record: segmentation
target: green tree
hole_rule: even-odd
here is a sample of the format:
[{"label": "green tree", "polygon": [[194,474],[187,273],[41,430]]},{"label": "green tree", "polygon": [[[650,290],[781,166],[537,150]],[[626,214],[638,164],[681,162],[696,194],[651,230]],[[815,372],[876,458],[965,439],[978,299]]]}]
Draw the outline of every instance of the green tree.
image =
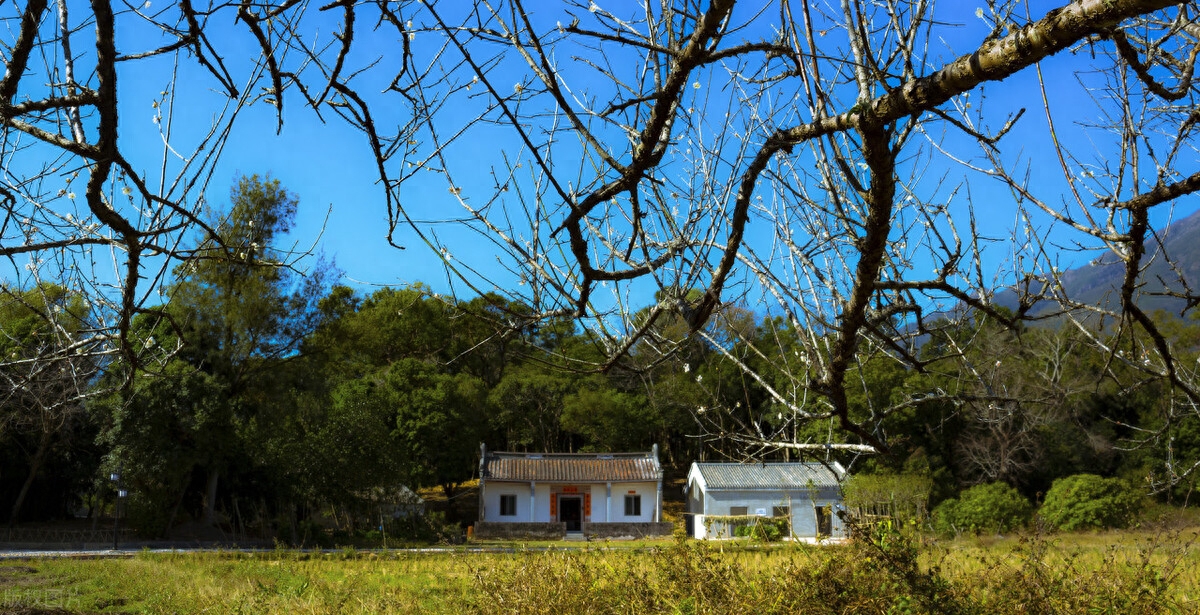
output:
[{"label": "green tree", "polygon": [[342,403],[375,405],[394,409],[395,420],[391,444],[397,448],[403,476],[412,487],[439,486],[452,502],[458,485],[472,477],[477,460],[477,453],[486,418],[486,390],[481,380],[470,375],[446,373],[435,366],[415,359],[400,359],[340,391]]},{"label": "green tree", "polygon": [[654,409],[643,395],[622,392],[614,389],[606,379],[596,377],[581,382],[582,387],[564,397],[561,424],[564,429],[582,435],[587,443],[583,449],[604,452],[642,450],[648,450],[661,430],[660,420],[654,413]]},{"label": "green tree", "polygon": [[206,493],[198,491],[193,481],[195,473],[225,462],[238,436],[226,400],[225,385],[218,378],[183,361],[172,360],[152,376],[137,377],[131,390],[111,394],[97,405],[109,422],[101,440],[109,449],[108,471],[120,470],[129,498],[131,524],[152,535],[167,536],[184,508],[198,513]]},{"label": "green tree", "polygon": [[510,370],[489,392],[489,404],[494,409],[490,423],[502,438],[508,449],[550,452],[573,450],[574,444],[563,425],[563,412],[567,397],[578,390],[579,378],[564,372],[557,372],[535,364],[530,364]]},{"label": "green tree", "polygon": [[388,385],[375,376],[342,382],[333,392],[325,414],[315,423],[302,443],[304,453],[296,459],[315,496],[326,502],[346,504],[370,500],[376,495],[404,485],[411,478],[406,453],[396,442],[397,416],[400,411],[392,391],[380,390]]},{"label": "green tree", "polygon": [[[10,527],[19,520],[28,495],[58,440],[70,440],[70,435],[81,428],[86,418],[83,412],[84,402],[92,393],[90,384],[102,365],[93,352],[97,344],[86,341],[91,324],[91,308],[82,295],[56,284],[42,283],[28,289],[0,288],[0,376],[0,442],[8,453],[23,452],[24,460],[2,455],[24,470],[24,478],[13,497],[8,520]],[[63,446],[70,448],[76,443],[64,441]]]},{"label": "green tree", "polygon": [[507,303],[497,295],[485,295],[463,303],[437,294],[420,282],[401,288],[382,288],[364,298],[345,287],[336,287],[320,306],[320,324],[303,343],[303,354],[320,362],[333,371],[332,380],[358,377],[377,368],[405,358],[412,358],[444,366],[448,371],[468,373],[482,379],[491,387],[497,382],[516,352],[524,343],[519,325],[523,307]]},{"label": "green tree", "polygon": [[304,349],[306,355],[320,358],[334,370],[334,380],[340,377],[355,378],[398,360],[410,358],[433,363],[442,363],[456,354],[455,334],[450,316],[454,306],[437,298],[427,286],[418,283],[402,288],[383,288],[362,299],[349,294],[349,289],[337,289],[326,301],[323,308],[331,313],[305,342]]},{"label": "green tree", "polygon": [[[275,247],[292,228],[298,199],[270,177],[246,176],[236,178],[226,213],[212,213],[210,226],[216,234],[201,238],[188,259],[175,269],[176,279],[169,288],[170,303],[155,316],[148,315],[142,345],[166,345],[161,369],[147,364],[136,378],[153,379],[169,376],[164,382],[135,386],[124,399],[110,406],[115,459],[131,468],[161,468],[123,457],[144,446],[167,447],[167,443],[144,444],[137,441],[164,404],[179,409],[176,427],[184,433],[180,446],[192,447],[180,472],[203,476],[200,494],[203,523],[214,524],[221,476],[253,472],[257,445],[249,439],[289,412],[289,372],[301,341],[319,318],[318,304],[336,270],[322,260],[304,277],[293,269],[296,256]],[[179,502],[195,487],[182,479],[130,477],[180,489]],[[191,373],[201,389],[172,388],[171,381]]]},{"label": "green tree", "polygon": [[773,438],[779,429],[771,399],[760,383],[738,365],[757,364],[759,357],[751,344],[741,341],[755,331],[754,314],[740,305],[725,305],[705,328],[693,335],[686,315],[701,298],[701,293],[694,289],[667,288],[656,293],[656,303],[637,312],[633,319],[636,326],[646,334],[632,347],[628,361],[620,361],[610,373],[611,385],[619,392],[644,397],[648,406],[644,414],[655,426],[654,437],[668,461],[702,458],[708,449],[719,454],[730,454],[764,440],[764,430]]}]

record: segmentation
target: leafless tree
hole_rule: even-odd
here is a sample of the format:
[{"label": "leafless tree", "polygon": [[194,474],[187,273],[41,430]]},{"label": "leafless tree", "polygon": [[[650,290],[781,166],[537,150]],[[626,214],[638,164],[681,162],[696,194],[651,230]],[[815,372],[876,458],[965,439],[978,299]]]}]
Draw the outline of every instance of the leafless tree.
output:
[{"label": "leafless tree", "polygon": [[[186,258],[246,260],[233,246],[223,246],[204,204],[205,192],[237,123],[255,103],[280,103],[263,86],[277,71],[274,49],[247,57],[236,34],[254,37],[259,30],[252,6],[180,3],[44,0],[0,4],[0,54],[6,66],[0,84],[0,280],[0,305],[10,314],[15,304],[36,315],[43,333],[31,339],[23,317],[0,320],[0,339],[14,351],[0,358],[0,437],[8,447],[21,442],[27,450],[27,476],[10,510],[10,523],[17,521],[29,490],[51,450],[80,417],[86,399],[104,394],[100,387],[130,385],[137,370],[156,370],[176,348],[166,348],[132,331],[136,316],[171,319],[159,307],[169,301],[167,279],[174,266]],[[85,307],[86,318],[32,299],[49,284]],[[262,266],[289,267],[305,255],[300,249],[278,258],[249,257]],[[274,19],[273,26],[282,27],[303,15],[302,6]],[[120,364],[126,378],[99,378],[98,370]],[[240,10],[248,13],[231,29]]]},{"label": "leafless tree", "polygon": [[90,307],[82,298],[56,285],[43,283],[32,289],[17,292],[5,287],[0,295],[0,321],[4,335],[0,339],[0,351],[4,356],[4,363],[0,367],[0,442],[21,450],[28,461],[26,476],[8,512],[10,526],[18,520],[31,486],[49,455],[52,446],[81,423],[85,399],[96,394],[93,381],[101,366],[96,359],[89,315]]},{"label": "leafless tree", "polygon": [[[134,317],[167,302],[165,280],[178,260],[193,257],[213,258],[213,251],[194,255],[188,247],[221,240],[205,221],[204,193],[238,120],[254,102],[279,103],[259,86],[274,73],[273,50],[254,57],[219,49],[214,40],[234,49],[236,30],[253,36],[257,23],[248,15],[234,32],[225,25],[250,6],[136,3],[101,0],[82,5],[62,0],[35,0],[0,5],[0,18],[6,25],[0,48],[6,67],[0,86],[0,257],[4,258],[5,296],[10,300],[48,281],[87,301],[91,320],[79,339],[55,352],[82,353],[101,366],[121,352],[126,366],[139,367],[146,352],[162,353],[129,336]],[[300,250],[278,262],[263,262],[263,266],[289,266],[305,252]],[[36,381],[7,383],[16,390],[36,387]],[[285,28],[291,15],[280,15],[274,25]]]},{"label": "leafless tree", "polygon": [[[1032,330],[1024,333],[1026,339],[1018,340],[1013,332],[1001,329],[986,320],[973,329],[970,337],[959,346],[971,348],[953,366],[960,371],[946,380],[958,388],[949,393],[956,397],[965,419],[964,433],[955,441],[958,464],[967,480],[978,483],[1000,481],[1016,484],[1025,483],[1028,476],[1046,463],[1046,429],[1073,424],[1087,394],[1095,390],[1096,383],[1079,363],[1087,360],[1089,354],[1082,346],[1081,337],[1071,329]],[[1087,435],[1086,441],[1079,442],[1079,449],[1112,447],[1101,436],[1081,429],[1078,433]]]},{"label": "leafless tree", "polygon": [[[179,236],[200,224],[195,203],[239,109],[255,99],[275,105],[282,129],[285,104],[348,121],[374,155],[393,245],[431,247],[462,292],[499,291],[531,307],[534,319],[572,317],[594,330],[606,358],[591,368],[610,370],[650,337],[663,315],[683,316],[694,336],[712,335],[710,325],[726,305],[766,306],[789,321],[805,363],[774,364],[795,386],[781,387],[773,376],[760,382],[798,420],[833,419],[852,439],[837,446],[873,452],[887,448],[871,424],[851,417],[846,396],[859,364],[881,355],[914,371],[961,358],[955,353],[929,358],[916,350],[947,306],[960,303],[1013,327],[1042,296],[1058,300],[1072,314],[1086,308],[1061,295],[1055,254],[1063,243],[1110,250],[1126,263],[1119,304],[1109,315],[1118,329],[1145,340],[1149,361],[1129,366],[1170,385],[1193,408],[1200,396],[1192,366],[1181,364],[1155,323],[1138,306],[1139,274],[1156,243],[1150,219],[1200,188],[1195,142],[1198,29],[1193,5],[1169,0],[1077,0],[1041,13],[1017,0],[965,3],[924,0],[831,0],[525,3],[518,0],[466,3],[338,1],[311,11],[306,1],[121,6],[95,0],[88,18],[70,26],[61,3],[56,26],[47,5],[34,0],[13,17],[0,96],[6,158],[43,161],[7,181],[3,255],[66,255],[57,267],[89,266],[94,248],[117,249],[119,275],[84,279],[113,279],[120,296],[111,329],[119,338],[163,272],[148,255],[178,255]],[[160,121],[169,168],[147,179],[119,146],[116,67],[166,58],[200,68],[224,98],[210,132],[184,157]],[[129,19],[162,33],[162,46],[117,55],[113,20]],[[250,38],[261,53],[235,62],[220,48],[231,31]],[[60,206],[73,201],[63,180],[78,171],[86,180],[80,214],[68,219]],[[1015,281],[1020,295],[1015,316],[993,306],[994,288]],[[72,56],[67,36],[95,24],[95,52]],[[168,79],[158,108],[174,109],[182,83]],[[1198,298],[1185,283],[1171,286],[1192,310]],[[481,242],[493,247],[494,258],[462,258]],[[776,446],[826,448],[826,444],[771,440]],[[995,229],[996,210],[1006,211],[1013,224]],[[1096,345],[1111,343],[1082,318]],[[911,402],[871,412],[874,421]],[[657,304],[633,318],[657,290]],[[762,378],[739,354],[728,357]],[[1045,152],[1059,177],[1048,179]],[[772,350],[755,350],[769,365]]]},{"label": "leafless tree", "polygon": [[[1138,276],[1155,244],[1149,216],[1200,188],[1193,135],[1197,30],[1191,5],[1162,1],[1078,1],[1034,16],[1023,2],[988,2],[969,8],[923,1],[733,3],[571,4],[549,15],[518,2],[481,3],[460,14],[429,3],[405,4],[390,22],[403,42],[437,37],[426,56],[409,43],[393,87],[414,118],[395,136],[383,138],[363,107],[352,116],[376,146],[395,221],[405,223],[444,255],[449,268],[475,286],[488,286],[488,277],[453,259],[455,247],[413,216],[400,191],[420,174],[441,176],[470,227],[495,242],[520,285],[512,291],[542,314],[572,314],[601,333],[609,369],[654,331],[656,316],[680,313],[701,337],[725,304],[766,305],[791,321],[806,362],[775,367],[793,373],[791,391],[761,382],[798,420],[833,419],[856,441],[837,444],[853,451],[886,449],[871,424],[851,419],[845,394],[864,358],[882,354],[914,371],[961,358],[961,352],[931,358],[918,353],[918,342],[943,315],[931,306],[965,305],[1011,327],[1041,298],[1054,298],[1071,310],[1086,308],[1061,295],[1054,241],[1106,247],[1127,263],[1120,304],[1109,321],[1147,334],[1154,361],[1137,367],[1196,400],[1196,381],[1138,305]],[[478,161],[459,160],[483,141],[504,153],[485,182],[474,181]],[[977,192],[989,191],[988,210],[1004,209],[1014,222],[1007,229],[979,228]],[[1016,315],[994,308],[993,292],[1008,279],[1020,282]],[[630,319],[640,288],[666,291],[647,317]],[[986,24],[962,52],[953,48],[955,21]],[[1036,181],[1031,166],[1047,164],[1028,150],[1046,151],[1062,179]],[[989,242],[1008,235],[1009,255],[1000,271],[986,257]],[[1070,96],[1095,103],[1087,109],[1062,109],[1055,101]],[[771,436],[772,445],[824,449],[828,443],[781,442]],[[1196,297],[1185,284],[1173,288],[1193,306]],[[456,123],[448,109],[478,111]],[[871,412],[873,421],[885,416],[904,404]],[[1097,345],[1107,343],[1079,317]]]}]

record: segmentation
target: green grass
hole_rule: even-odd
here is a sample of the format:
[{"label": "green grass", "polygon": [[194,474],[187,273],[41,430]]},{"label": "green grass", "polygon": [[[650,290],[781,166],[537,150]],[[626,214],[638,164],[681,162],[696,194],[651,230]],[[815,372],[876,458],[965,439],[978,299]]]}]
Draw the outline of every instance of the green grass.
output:
[{"label": "green grass", "polygon": [[344,551],[313,555],[283,550],[260,554],[215,553],[141,554],[122,559],[0,561],[0,614],[36,607],[57,613],[492,613],[1186,613],[1200,612],[1200,555],[1195,530],[1170,533],[1134,532],[1054,535],[1046,539],[1026,537],[917,541],[884,532],[870,540],[836,548],[789,545],[755,548],[742,544],[683,541],[643,541],[634,548],[590,546],[504,554],[455,552],[430,554]]},{"label": "green grass", "polygon": [[[396,553],[381,554],[352,552],[318,555],[281,551],[265,554],[206,553],[142,554],[123,559],[49,559],[32,562],[0,562],[0,570],[15,566],[35,569],[37,573],[20,575],[45,587],[58,588],[62,605],[70,612],[206,613],[460,613],[464,608],[461,597],[470,592],[470,572],[462,554],[427,555]],[[44,598],[43,593],[26,591],[33,604]],[[16,606],[12,597],[5,606]]]}]

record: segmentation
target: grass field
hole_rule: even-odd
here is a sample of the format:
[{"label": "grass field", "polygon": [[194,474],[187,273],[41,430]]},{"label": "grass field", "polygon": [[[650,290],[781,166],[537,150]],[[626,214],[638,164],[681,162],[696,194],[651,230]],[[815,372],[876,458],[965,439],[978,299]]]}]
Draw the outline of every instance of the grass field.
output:
[{"label": "grass field", "polygon": [[429,553],[345,551],[311,554],[283,550],[259,554],[219,553],[142,554],[122,559],[53,559],[0,561],[0,614],[81,613],[607,613],[1200,613],[1200,554],[1194,529],[1169,533],[1136,532],[1058,535],[1045,539],[1013,537],[947,541],[913,540],[892,533],[842,547],[762,546],[670,540],[631,546],[617,544],[510,553]]}]

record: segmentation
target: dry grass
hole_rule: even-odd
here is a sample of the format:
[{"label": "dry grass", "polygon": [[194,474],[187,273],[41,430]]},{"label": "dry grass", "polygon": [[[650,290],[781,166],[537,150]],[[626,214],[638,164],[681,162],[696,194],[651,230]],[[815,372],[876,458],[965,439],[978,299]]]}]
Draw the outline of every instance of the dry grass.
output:
[{"label": "dry grass", "polygon": [[639,549],[567,548],[506,554],[456,552],[435,554],[342,552],[313,555],[288,551],[259,554],[143,554],[127,559],[0,562],[0,613],[31,612],[29,608],[50,606],[69,613],[541,613],[998,613],[1200,613],[1200,558],[1195,530],[1167,532],[1132,532],[916,542],[888,531],[875,534],[874,539],[840,547],[788,545],[763,548],[682,540],[643,544]]}]

